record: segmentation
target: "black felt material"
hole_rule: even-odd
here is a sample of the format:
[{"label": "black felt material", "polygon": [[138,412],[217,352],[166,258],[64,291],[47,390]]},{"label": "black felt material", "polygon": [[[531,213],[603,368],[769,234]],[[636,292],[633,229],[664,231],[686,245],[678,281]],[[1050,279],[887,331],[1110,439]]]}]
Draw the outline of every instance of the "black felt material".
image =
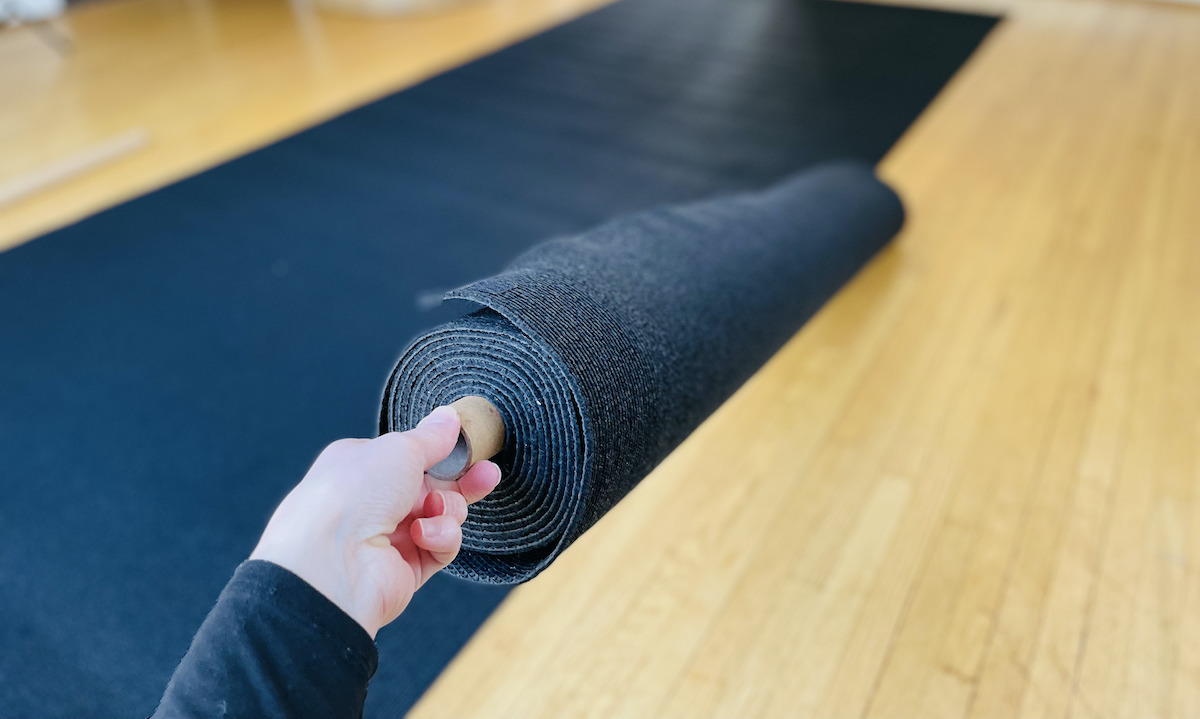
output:
[{"label": "black felt material", "polygon": [[304,580],[284,568],[263,560],[245,561],[234,574],[196,634],[187,653],[175,671],[152,719],[183,719],[187,718],[260,719],[279,716],[289,719],[353,719],[361,717],[369,680],[377,667],[377,650],[370,636],[359,624]]},{"label": "black felt material", "polygon": [[[328,441],[377,431],[379,391],[407,340],[462,313],[453,306],[422,312],[417,301],[497,272],[528,246],[655,205],[768,185],[807,165],[843,156],[875,163],[987,34],[994,19],[848,3],[787,0],[626,0],[611,7],[172,186],[0,255],[0,713],[13,718],[145,716],[152,711],[179,659],[232,571],[249,554],[271,511]],[[369,716],[398,716],[412,703],[504,596],[505,590],[438,576],[378,639],[380,662],[366,705]],[[456,622],[430,621],[447,612]]]},{"label": "black felt material", "polygon": [[491,495],[475,505],[464,527],[464,550],[447,571],[484,583],[516,583],[533,577],[602,516],[751,375],[790,336],[901,228],[904,212],[898,197],[865,166],[839,163],[803,173],[768,190],[650,211],[619,219],[577,237],[554,240],[530,249],[502,273],[447,294],[481,304],[484,309],[443,325],[417,338],[403,355],[386,388],[381,422],[383,431],[410,429],[434,407],[467,395],[486,396],[499,410],[506,423],[506,447],[496,459],[506,479]]}]

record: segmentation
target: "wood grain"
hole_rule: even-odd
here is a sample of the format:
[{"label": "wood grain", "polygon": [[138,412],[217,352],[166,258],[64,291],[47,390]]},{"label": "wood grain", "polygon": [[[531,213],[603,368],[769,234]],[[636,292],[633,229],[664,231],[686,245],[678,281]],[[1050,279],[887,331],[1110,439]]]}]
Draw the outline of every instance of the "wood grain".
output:
[{"label": "wood grain", "polygon": [[1200,717],[1198,434],[1200,430],[1200,122],[1200,12],[1151,3],[1042,0],[1012,5],[1008,19],[882,164],[882,172],[905,196],[912,214],[904,234],[634,493],[542,577],[516,591],[414,710],[414,717]]},{"label": "wood grain", "polygon": [[148,147],[65,181],[55,187],[0,209],[0,250],[205,169],[606,4],[613,0],[471,0],[436,11],[379,20],[320,13],[304,2],[229,0],[107,0],[72,7],[60,24],[72,39],[73,51],[61,55],[28,27],[0,28],[0,185],[20,181],[118,134],[142,127],[154,140]]},{"label": "wood grain", "polygon": [[0,184],[0,211],[10,205],[86,174],[143,148],[151,140],[145,130],[135,129],[106,139]]},{"label": "wood grain", "polygon": [[[940,6],[1009,11],[1008,18],[889,155],[880,170],[905,196],[911,214],[904,233],[683,446],[544,575],[513,593],[413,712],[414,717],[1200,717],[1200,111],[1200,10],[1182,5],[1114,0],[928,0]],[[153,146],[0,211],[0,245],[9,245],[222,160],[598,5],[606,0],[494,0],[432,16],[379,22],[329,18],[277,3],[116,0],[73,8],[67,22],[80,50],[63,60],[22,30],[0,33],[0,179],[16,176],[137,124],[154,134]],[[140,55],[123,51],[136,36]]]}]

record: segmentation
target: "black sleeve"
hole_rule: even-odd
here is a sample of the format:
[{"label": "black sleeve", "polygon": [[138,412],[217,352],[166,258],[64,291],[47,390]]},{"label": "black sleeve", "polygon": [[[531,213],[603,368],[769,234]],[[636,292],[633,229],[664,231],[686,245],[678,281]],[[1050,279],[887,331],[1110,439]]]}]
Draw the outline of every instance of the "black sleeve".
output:
[{"label": "black sleeve", "polygon": [[224,589],[167,686],[154,718],[215,717],[361,718],[368,682],[377,667],[377,650],[371,638],[360,625],[301,578],[270,562],[256,560],[243,563]]}]

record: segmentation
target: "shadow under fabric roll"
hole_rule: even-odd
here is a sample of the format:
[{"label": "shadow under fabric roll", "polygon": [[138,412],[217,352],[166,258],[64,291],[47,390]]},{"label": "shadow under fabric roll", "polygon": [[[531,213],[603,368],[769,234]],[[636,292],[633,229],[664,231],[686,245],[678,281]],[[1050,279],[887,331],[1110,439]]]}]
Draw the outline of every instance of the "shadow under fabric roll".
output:
[{"label": "shadow under fabric roll", "polygon": [[433,408],[470,394],[485,397],[498,408],[508,432],[503,450],[495,457],[505,476],[492,495],[473,506],[464,528],[463,550],[448,572],[485,583],[517,583],[533,577],[609,510],[765,362],[789,338],[902,227],[904,210],[897,196],[864,165],[835,163],[796,175],[767,190],[649,211],[613,221],[579,236],[545,242],[520,255],[504,272],[448,293],[446,298],[470,300],[482,308],[420,336],[404,351],[384,391],[381,431],[409,429]]}]

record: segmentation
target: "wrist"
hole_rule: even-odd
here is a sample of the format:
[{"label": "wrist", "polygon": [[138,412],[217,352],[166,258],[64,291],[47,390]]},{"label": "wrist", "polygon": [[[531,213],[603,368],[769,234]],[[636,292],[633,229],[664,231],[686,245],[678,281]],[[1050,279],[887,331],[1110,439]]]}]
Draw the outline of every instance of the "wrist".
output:
[{"label": "wrist", "polygon": [[333,543],[323,546],[304,546],[294,542],[276,541],[264,535],[263,539],[250,555],[249,559],[270,562],[290,572],[305,582],[358,624],[374,639],[380,626],[364,613],[359,611],[354,601],[344,569],[345,559],[332,550]]}]

